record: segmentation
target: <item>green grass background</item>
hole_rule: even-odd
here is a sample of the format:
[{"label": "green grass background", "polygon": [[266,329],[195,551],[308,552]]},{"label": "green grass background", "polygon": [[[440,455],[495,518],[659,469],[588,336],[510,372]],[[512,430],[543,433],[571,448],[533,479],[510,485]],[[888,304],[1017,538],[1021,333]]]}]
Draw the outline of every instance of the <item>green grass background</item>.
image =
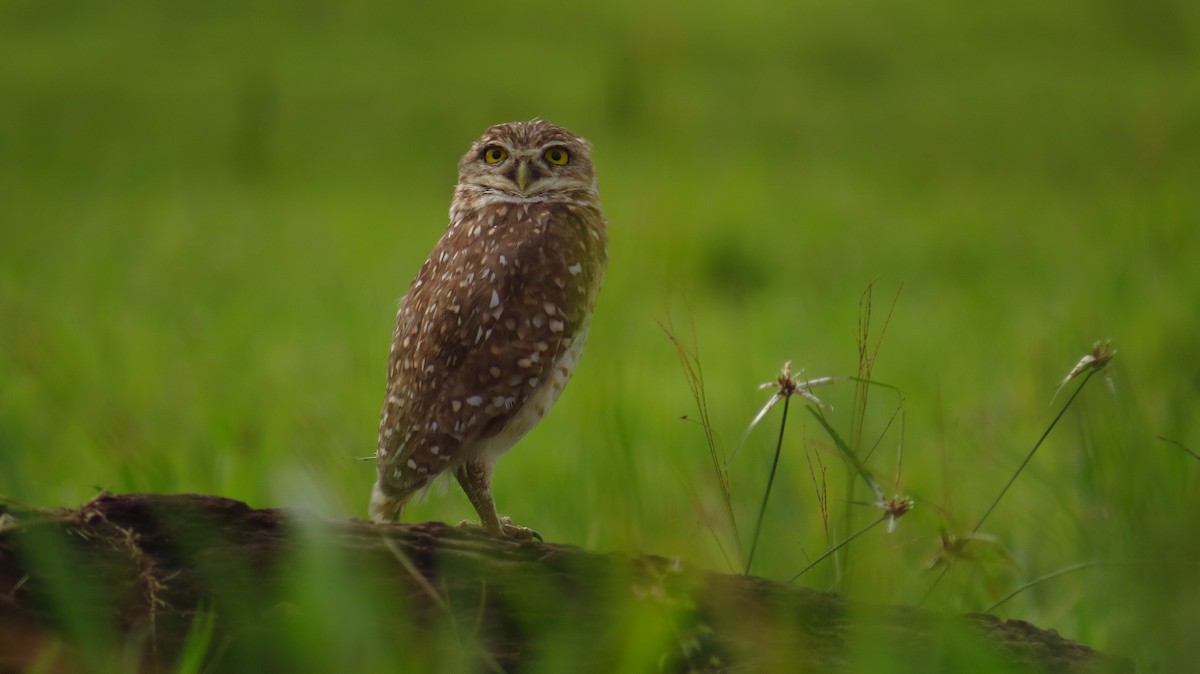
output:
[{"label": "green grass background", "polygon": [[[917,508],[890,536],[876,529],[802,581],[875,603],[918,603],[930,586],[939,528],[970,529],[1051,419],[1054,387],[1097,338],[1113,339],[1115,396],[1095,377],[982,530],[997,537],[1014,564],[981,542],[925,602],[950,611],[979,610],[1026,580],[1081,562],[1113,563],[1065,575],[1021,594],[997,611],[1172,672],[1200,656],[1193,629],[1200,617],[1200,464],[1159,435],[1200,451],[1200,10],[1196,2],[793,2],[417,3],[57,2],[0,2],[0,493],[39,505],[76,506],[103,490],[220,493],[260,507],[299,506],[330,516],[362,516],[373,477],[374,440],[395,303],[444,227],[457,158],[487,125],[540,116],[591,139],[610,230],[610,265],[585,358],[556,410],[500,463],[494,486],[500,510],[554,540],[602,550],[647,551],[726,571],[730,540],[709,458],[685,378],[660,322],[698,346],[715,430],[727,453],[769,393],[755,389],[789,359],[811,376],[855,373],[861,294],[874,284],[873,340],[892,311],[873,375],[903,392],[905,427],[887,426],[898,397],[874,388],[865,415],[864,444],[880,443],[868,464],[891,483],[903,447],[899,492],[917,497]],[[843,534],[869,523],[879,511],[848,504],[847,474],[827,435],[794,405],[755,572],[786,579]],[[763,493],[779,416],[769,417],[729,467],[734,506],[745,541]],[[409,509],[409,518],[455,521],[475,515],[455,487]],[[822,388],[839,432],[851,434],[853,386]],[[824,528],[808,462],[825,464],[831,522]]]}]

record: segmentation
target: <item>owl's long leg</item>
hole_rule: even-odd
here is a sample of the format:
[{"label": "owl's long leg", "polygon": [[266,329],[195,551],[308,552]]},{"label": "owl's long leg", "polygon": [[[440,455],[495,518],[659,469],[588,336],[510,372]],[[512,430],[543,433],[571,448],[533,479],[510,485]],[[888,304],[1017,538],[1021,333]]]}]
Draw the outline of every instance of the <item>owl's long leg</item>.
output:
[{"label": "owl's long leg", "polygon": [[[502,518],[498,516],[490,489],[491,475],[491,466],[482,462],[471,461],[462,463],[455,471],[455,476],[475,509],[479,515],[481,528],[491,533],[522,539],[541,538],[534,530],[512,524],[508,517]],[[465,522],[459,525],[474,526]]]},{"label": "owl's long leg", "polygon": [[494,503],[490,488],[491,477],[489,467],[481,462],[465,462],[457,468],[455,475],[457,479],[480,518],[480,523],[483,528],[491,533],[498,534],[502,532],[500,521]]}]

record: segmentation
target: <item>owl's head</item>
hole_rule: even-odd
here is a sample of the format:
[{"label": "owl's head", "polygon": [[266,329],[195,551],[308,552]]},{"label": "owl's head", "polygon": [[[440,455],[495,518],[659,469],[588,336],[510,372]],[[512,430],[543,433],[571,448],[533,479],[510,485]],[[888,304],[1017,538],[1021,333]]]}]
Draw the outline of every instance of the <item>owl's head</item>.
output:
[{"label": "owl's head", "polygon": [[459,184],[476,186],[522,197],[597,190],[591,155],[591,146],[587,141],[565,129],[541,120],[496,125],[490,128],[477,140],[459,162]]}]

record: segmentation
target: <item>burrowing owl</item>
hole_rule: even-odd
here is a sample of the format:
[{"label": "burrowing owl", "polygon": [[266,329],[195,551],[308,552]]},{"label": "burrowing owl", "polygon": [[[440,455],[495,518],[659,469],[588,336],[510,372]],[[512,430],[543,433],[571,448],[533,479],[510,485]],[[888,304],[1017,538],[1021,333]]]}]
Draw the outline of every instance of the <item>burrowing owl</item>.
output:
[{"label": "burrowing owl", "polygon": [[395,521],[410,498],[443,471],[452,470],[488,531],[526,537],[532,533],[498,516],[489,486],[494,462],[539,422],[558,398],[581,356],[606,262],[606,222],[600,207],[589,143],[569,131],[543,121],[497,125],[488,129],[459,162],[459,177],[449,211],[450,224],[401,300],[392,342],[377,450],[377,476],[369,511],[375,521]]}]

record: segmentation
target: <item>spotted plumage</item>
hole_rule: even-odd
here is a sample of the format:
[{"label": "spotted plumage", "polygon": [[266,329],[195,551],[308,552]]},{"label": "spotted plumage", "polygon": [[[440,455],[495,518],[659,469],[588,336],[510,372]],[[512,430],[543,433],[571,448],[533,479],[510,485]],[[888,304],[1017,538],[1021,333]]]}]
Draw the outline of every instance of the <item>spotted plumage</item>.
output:
[{"label": "spotted plumage", "polygon": [[525,536],[530,532],[497,516],[489,490],[493,463],[539,421],[559,397],[582,353],[606,260],[606,235],[588,143],[565,129],[540,121],[493,126],[475,143],[459,163],[459,179],[450,208],[450,224],[401,301],[393,337],[377,447],[378,476],[369,510],[376,521],[396,521],[407,501],[440,473],[452,470],[478,512],[485,530]]}]

